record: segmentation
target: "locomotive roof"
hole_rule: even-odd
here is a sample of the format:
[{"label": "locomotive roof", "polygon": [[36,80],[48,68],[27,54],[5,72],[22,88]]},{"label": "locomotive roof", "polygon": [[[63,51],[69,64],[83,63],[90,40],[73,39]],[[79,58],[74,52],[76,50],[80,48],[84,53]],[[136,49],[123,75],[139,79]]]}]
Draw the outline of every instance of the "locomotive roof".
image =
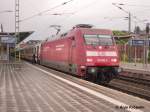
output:
[{"label": "locomotive roof", "polygon": [[112,31],[107,29],[102,29],[88,28],[80,28],[76,29],[79,30],[84,34],[112,34]]},{"label": "locomotive roof", "polygon": [[110,35],[112,35],[112,31],[108,29],[103,29],[89,28],[81,28],[75,27],[77,28],[74,28],[66,33],[61,34],[56,36],[56,37],[49,38],[46,42],[51,41],[57,40],[60,39],[69,37],[74,35],[76,31],[77,32],[81,32],[83,34],[100,34],[107,35],[105,34]]}]

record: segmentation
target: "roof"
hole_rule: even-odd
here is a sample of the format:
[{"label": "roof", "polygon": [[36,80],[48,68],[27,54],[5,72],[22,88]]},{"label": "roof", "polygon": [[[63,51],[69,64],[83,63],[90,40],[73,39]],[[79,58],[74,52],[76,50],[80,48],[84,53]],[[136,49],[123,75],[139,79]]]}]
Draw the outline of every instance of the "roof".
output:
[{"label": "roof", "polygon": [[84,33],[89,34],[105,34],[103,35],[108,34],[112,35],[112,31],[108,29],[102,29],[88,28],[77,28],[77,30],[80,30],[84,35]]},{"label": "roof", "polygon": [[123,36],[115,36],[113,37],[117,40],[124,39],[129,39],[135,37],[135,35],[127,35]]},{"label": "roof", "polygon": [[[19,35],[19,41],[21,41],[28,37],[29,35],[33,33],[33,31],[26,31],[24,32],[20,32]],[[0,32],[0,38],[1,36],[5,37],[6,36],[7,38],[8,35],[15,36],[15,32]]]}]

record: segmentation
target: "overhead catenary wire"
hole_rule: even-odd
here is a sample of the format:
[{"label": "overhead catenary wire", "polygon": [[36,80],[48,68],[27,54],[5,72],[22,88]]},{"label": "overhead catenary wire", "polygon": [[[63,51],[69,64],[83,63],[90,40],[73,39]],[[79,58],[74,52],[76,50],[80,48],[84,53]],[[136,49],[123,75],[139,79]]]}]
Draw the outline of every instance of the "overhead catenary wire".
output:
[{"label": "overhead catenary wire", "polygon": [[53,10],[57,8],[67,4],[75,0],[69,0],[67,1],[62,3],[51,8],[40,12],[26,18],[20,20],[19,22],[22,22],[33,18],[37,16],[42,15],[42,14]]},{"label": "overhead catenary wire", "polygon": [[4,10],[0,11],[0,13],[6,13],[15,12],[12,10]]},{"label": "overhead catenary wire", "polygon": [[[150,8],[150,5],[137,5],[124,3],[114,3],[121,6],[130,6],[139,7]],[[140,19],[136,17],[138,16],[133,16],[133,18],[137,20],[139,22],[146,22]],[[142,12],[143,12],[143,11],[142,10]]]},{"label": "overhead catenary wire", "polygon": [[[120,7],[120,5],[122,5],[121,6],[126,4],[121,4],[122,3],[118,4],[120,3],[112,3],[112,4],[124,12],[128,14],[130,13],[130,15],[136,20],[139,22],[144,21],[140,19],[136,16],[132,14],[131,15],[130,11],[126,11],[124,8]],[[119,6],[118,6],[118,5],[119,5]]]},{"label": "overhead catenary wire", "polygon": [[[65,20],[66,21],[71,17],[78,13],[79,13],[87,8],[91,6],[96,2],[98,1],[96,0],[94,1],[91,2],[91,3],[84,6],[70,13],[61,13],[64,14],[70,14],[67,16],[68,17],[63,20],[60,21],[60,20],[54,23],[53,24],[53,25],[57,25],[62,23],[62,21],[63,21],[63,24]],[[47,28],[50,28],[49,25],[46,29],[45,27],[45,31]],[[63,25],[59,25],[62,27],[63,27]],[[59,15],[57,12],[56,15]],[[53,13],[54,15],[56,14],[54,13]],[[51,25],[50,24],[50,26],[51,26]],[[48,36],[48,38],[49,38],[49,37]]]},{"label": "overhead catenary wire", "polygon": [[[44,14],[45,17],[45,15],[48,16],[52,16],[50,15],[56,16],[69,15],[74,14],[74,12],[70,12],[64,13],[65,12],[61,13],[50,13]],[[42,15],[42,16],[43,16],[44,15]]]},{"label": "overhead catenary wire", "polygon": [[[90,3],[74,11],[68,16],[67,17],[67,18],[63,20],[63,22],[68,20],[69,18],[77,14],[77,13],[81,13],[81,12],[89,7],[90,7],[96,3],[97,1],[98,3],[98,0],[94,0],[96,1],[93,1]],[[61,20],[61,23],[59,23],[60,25],[62,22]],[[58,21],[57,23],[58,24]]]},{"label": "overhead catenary wire", "polygon": [[114,3],[118,5],[125,6],[123,5],[130,6],[139,7],[150,8],[150,5],[137,5],[124,3]]}]

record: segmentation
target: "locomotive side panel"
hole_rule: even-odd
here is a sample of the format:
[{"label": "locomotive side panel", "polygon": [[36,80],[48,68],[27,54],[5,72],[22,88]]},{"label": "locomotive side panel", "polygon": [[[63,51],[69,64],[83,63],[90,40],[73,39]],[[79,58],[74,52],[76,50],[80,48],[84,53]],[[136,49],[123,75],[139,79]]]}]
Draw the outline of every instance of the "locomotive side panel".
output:
[{"label": "locomotive side panel", "polygon": [[42,45],[41,55],[42,59],[42,64],[46,65],[47,66],[53,67],[53,68],[67,72],[71,71],[70,70],[70,61],[73,60],[69,58],[72,58],[70,52],[72,52],[70,48],[71,48],[72,43],[71,39],[67,38],[65,38],[63,39],[51,42],[47,42]]}]

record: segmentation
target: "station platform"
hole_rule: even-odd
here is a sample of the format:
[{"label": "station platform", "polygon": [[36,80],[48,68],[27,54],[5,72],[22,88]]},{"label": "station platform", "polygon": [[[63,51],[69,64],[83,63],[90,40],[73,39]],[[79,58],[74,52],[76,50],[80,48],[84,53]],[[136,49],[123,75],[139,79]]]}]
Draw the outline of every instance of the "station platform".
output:
[{"label": "station platform", "polygon": [[132,69],[137,70],[146,71],[150,72],[150,64],[146,64],[148,65],[141,63],[128,63],[122,62],[121,65],[122,68],[128,69]]},{"label": "station platform", "polygon": [[122,63],[121,62],[120,67],[123,68],[124,73],[125,72],[133,73],[131,74],[122,74],[129,77],[139,78],[138,79],[146,80],[150,81],[150,64],[146,64],[148,65],[141,63]]},{"label": "station platform", "polygon": [[126,94],[118,91],[101,86],[69,75],[56,71],[52,70],[49,68],[43,67],[39,65],[34,65],[24,62],[19,63],[1,63],[0,66],[0,112],[150,112],[150,102],[146,100]]}]

